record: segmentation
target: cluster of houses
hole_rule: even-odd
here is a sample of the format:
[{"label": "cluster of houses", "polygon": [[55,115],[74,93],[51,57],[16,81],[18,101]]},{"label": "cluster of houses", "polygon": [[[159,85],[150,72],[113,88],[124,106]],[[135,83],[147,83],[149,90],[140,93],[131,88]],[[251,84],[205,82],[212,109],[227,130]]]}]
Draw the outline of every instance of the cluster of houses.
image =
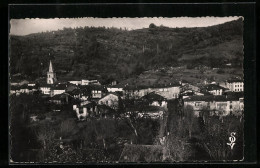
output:
[{"label": "cluster of houses", "polygon": [[56,74],[53,70],[52,64],[50,61],[49,70],[47,73],[47,83],[37,84],[27,82],[17,83],[11,83],[10,94],[18,95],[22,93],[29,94],[34,94],[35,92],[39,92],[44,96],[49,97],[49,102],[60,105],[71,104],[79,120],[84,120],[88,117],[94,116],[109,117],[115,117],[116,112],[119,108],[120,101],[132,99],[144,102],[149,106],[157,107],[150,110],[143,111],[139,113],[139,116],[145,116],[148,114],[153,117],[162,117],[165,108],[167,108],[167,101],[173,99],[182,98],[184,102],[184,107],[190,105],[194,110],[198,117],[201,111],[207,109],[213,113],[211,114],[224,115],[232,114],[235,112],[243,112],[244,108],[243,93],[243,81],[238,79],[234,80],[229,80],[219,84],[213,83],[201,86],[195,86],[186,81],[181,81],[178,83],[172,83],[161,85],[140,86],[132,85],[121,85],[114,82],[110,85],[105,86],[100,84],[98,80],[85,80],[87,79],[69,81],[61,83],[57,82]]}]

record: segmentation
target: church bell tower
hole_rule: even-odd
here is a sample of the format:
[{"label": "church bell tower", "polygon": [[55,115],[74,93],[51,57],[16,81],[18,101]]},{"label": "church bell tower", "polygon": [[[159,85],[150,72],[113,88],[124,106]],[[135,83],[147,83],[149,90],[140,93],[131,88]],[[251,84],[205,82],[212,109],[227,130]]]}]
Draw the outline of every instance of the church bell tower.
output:
[{"label": "church bell tower", "polygon": [[49,71],[47,73],[47,84],[53,84],[57,81],[56,77],[56,73],[54,73],[53,66],[52,67],[52,62],[50,61],[49,67]]}]

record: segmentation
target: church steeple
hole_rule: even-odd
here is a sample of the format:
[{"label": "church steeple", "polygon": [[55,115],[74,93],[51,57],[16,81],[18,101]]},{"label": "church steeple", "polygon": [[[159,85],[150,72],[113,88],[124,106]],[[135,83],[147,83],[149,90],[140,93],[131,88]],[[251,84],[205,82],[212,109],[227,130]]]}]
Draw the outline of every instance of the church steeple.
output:
[{"label": "church steeple", "polygon": [[53,84],[57,81],[56,77],[56,73],[54,73],[53,68],[51,60],[49,66],[49,71],[47,73],[47,84]]},{"label": "church steeple", "polygon": [[49,68],[49,72],[53,72],[53,69],[51,59],[50,61]]}]

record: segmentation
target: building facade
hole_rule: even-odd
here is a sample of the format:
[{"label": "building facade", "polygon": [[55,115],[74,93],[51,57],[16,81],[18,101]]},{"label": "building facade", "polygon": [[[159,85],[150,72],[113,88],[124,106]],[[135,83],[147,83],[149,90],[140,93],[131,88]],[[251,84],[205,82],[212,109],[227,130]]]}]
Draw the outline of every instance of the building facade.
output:
[{"label": "building facade", "polygon": [[112,108],[112,109],[116,109],[118,108],[119,100],[118,96],[114,94],[109,94],[105,96],[98,101],[98,104],[102,105],[106,105]]},{"label": "building facade", "polygon": [[241,80],[231,80],[227,81],[227,85],[226,83],[228,89],[233,92],[243,92],[244,90],[244,82]]}]

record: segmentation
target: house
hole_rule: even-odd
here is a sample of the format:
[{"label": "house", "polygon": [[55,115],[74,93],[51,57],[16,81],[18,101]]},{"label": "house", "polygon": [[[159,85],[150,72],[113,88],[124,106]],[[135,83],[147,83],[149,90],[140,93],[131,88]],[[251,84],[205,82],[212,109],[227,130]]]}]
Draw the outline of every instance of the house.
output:
[{"label": "house", "polygon": [[63,94],[58,94],[51,97],[50,96],[49,102],[52,103],[56,104],[61,105],[69,104],[72,98],[71,97],[71,96],[65,93],[61,93]]},{"label": "house", "polygon": [[193,91],[191,90],[187,90],[183,92],[182,91],[181,95],[183,99],[184,99],[191,96],[195,95]]},{"label": "house", "polygon": [[144,86],[140,85],[139,86],[135,85],[126,85],[123,90],[124,94],[124,98],[133,98],[137,99],[142,97],[148,94],[148,93],[155,92],[155,93],[160,95],[167,99],[171,99],[178,98],[180,94],[180,86],[181,85],[177,84],[161,85],[157,84],[159,85],[148,86]]},{"label": "house", "polygon": [[137,113],[138,117],[143,118],[150,118],[154,119],[163,118],[166,110],[166,107],[148,105],[144,103],[138,105],[127,107],[126,109],[127,113],[126,111],[126,117],[129,117],[129,114],[133,113]]},{"label": "house", "polygon": [[183,86],[188,84],[190,83],[186,80],[180,80],[179,83],[182,87]]},{"label": "house", "polygon": [[94,117],[92,116],[96,115],[96,108],[97,108],[95,103],[91,102],[82,106],[73,105],[73,109],[76,113],[77,116],[79,120],[84,121],[82,120],[86,120],[87,117]]},{"label": "house", "polygon": [[205,86],[204,89],[205,91],[211,93],[213,95],[222,95],[224,91],[225,89],[226,91],[226,89],[218,85],[214,84],[209,84]]},{"label": "house", "polygon": [[65,83],[67,84],[66,91],[66,92],[70,92],[74,90],[79,88],[77,85],[69,83],[70,82]]},{"label": "house", "polygon": [[111,83],[112,87],[113,86],[118,84],[118,81],[117,80],[113,80]]},{"label": "house", "polygon": [[26,85],[31,86],[36,86],[36,84],[34,83],[29,83]]},{"label": "house", "polygon": [[38,89],[37,85],[33,84],[35,85],[30,85],[28,84],[29,93],[31,94],[37,91],[38,91]]},{"label": "house", "polygon": [[126,98],[130,99],[133,98],[137,99],[140,98],[145,95],[149,93],[149,88],[148,86],[136,85],[126,85],[123,89],[123,96],[124,100]]},{"label": "house", "polygon": [[82,81],[81,80],[79,81],[68,81],[69,83],[79,86],[77,85],[81,85]]},{"label": "house", "polygon": [[11,85],[10,88],[10,92],[11,96],[12,94],[19,95],[20,93],[20,86],[18,85]]},{"label": "house", "polygon": [[98,97],[98,99],[103,97],[103,96],[107,91],[105,87],[100,85],[90,85],[91,93],[91,97],[95,99],[97,99]]},{"label": "house", "polygon": [[50,95],[52,98],[52,96],[60,94],[65,93],[65,91],[67,87],[67,85],[65,84],[57,84],[59,85],[52,86],[50,91]]},{"label": "house", "polygon": [[24,85],[20,86],[20,91],[18,92],[22,93],[29,94],[30,92],[28,87],[25,83]]},{"label": "house", "polygon": [[167,102],[165,98],[160,95],[155,93],[156,92],[153,92],[149,93],[146,95],[142,97],[141,96],[141,100],[145,101],[146,102],[151,106],[156,106],[167,107]]},{"label": "house", "polygon": [[179,98],[181,89],[179,84],[171,84],[167,85],[155,85],[151,87],[149,87],[149,92],[154,92],[162,96],[167,99],[174,99]]},{"label": "house", "polygon": [[81,85],[101,85],[99,81],[97,80],[90,80],[82,79],[81,81]]},{"label": "house", "polygon": [[109,93],[103,97],[99,100],[98,99],[98,104],[100,105],[104,105],[108,106],[113,109],[118,109],[119,99],[118,95],[117,95],[113,93]]},{"label": "house", "polygon": [[115,118],[115,116],[117,115],[117,111],[116,113],[115,109],[113,109],[110,107],[104,104],[98,104],[96,109],[95,111],[98,116],[102,118]]},{"label": "house", "polygon": [[184,107],[189,105],[190,106],[192,107],[194,111],[196,116],[200,116],[199,115],[201,111],[206,109],[210,111],[211,115],[219,115],[224,116],[232,114],[233,112],[242,111],[243,104],[242,99],[234,96],[222,95],[210,95],[206,96],[194,96],[184,99]]},{"label": "house", "polygon": [[47,84],[40,84],[39,90],[43,93],[41,94],[50,95],[51,89],[51,85]]},{"label": "house", "polygon": [[79,89],[75,89],[71,91],[66,92],[73,97],[73,98],[83,100],[87,100],[88,96],[85,96],[83,90]]},{"label": "house", "polygon": [[122,85],[109,85],[111,86],[107,86],[107,91],[110,92],[123,92],[123,90],[124,86]]},{"label": "house", "polygon": [[120,156],[119,161],[120,162],[161,162],[165,160],[168,152],[166,147],[161,145],[148,145],[130,144],[125,144],[124,148]]},{"label": "house", "polygon": [[244,84],[243,80],[237,79],[234,79],[226,81],[226,85],[228,89],[232,92],[243,92],[244,90]]}]

